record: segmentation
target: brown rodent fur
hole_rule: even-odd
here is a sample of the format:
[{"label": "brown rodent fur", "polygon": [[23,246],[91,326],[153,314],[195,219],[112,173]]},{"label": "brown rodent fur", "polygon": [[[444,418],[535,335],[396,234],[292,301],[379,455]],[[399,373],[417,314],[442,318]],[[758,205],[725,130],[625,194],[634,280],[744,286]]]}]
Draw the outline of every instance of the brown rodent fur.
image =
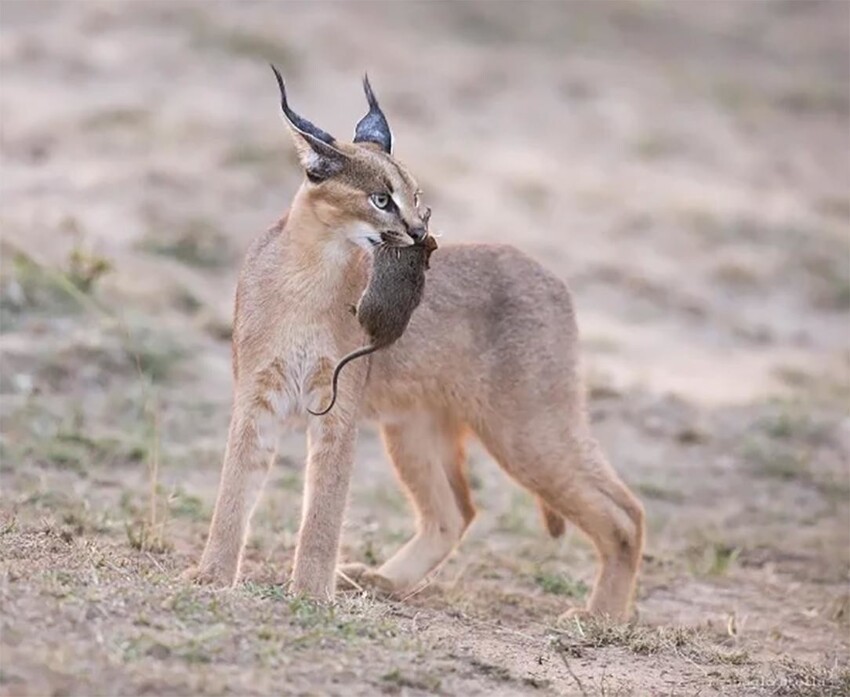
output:
[{"label": "brown rodent fur", "polygon": [[359,301],[355,312],[360,324],[370,337],[370,343],[349,353],[339,361],[333,372],[331,402],[324,410],[317,412],[307,409],[314,416],[323,416],[331,410],[336,402],[338,378],[341,370],[348,362],[386,347],[398,340],[404,332],[413,313],[422,300],[425,282],[425,270],[429,268],[430,255],[437,247],[436,239],[429,234],[422,241],[410,246],[398,247],[382,244],[375,249],[372,269],[368,285]]}]

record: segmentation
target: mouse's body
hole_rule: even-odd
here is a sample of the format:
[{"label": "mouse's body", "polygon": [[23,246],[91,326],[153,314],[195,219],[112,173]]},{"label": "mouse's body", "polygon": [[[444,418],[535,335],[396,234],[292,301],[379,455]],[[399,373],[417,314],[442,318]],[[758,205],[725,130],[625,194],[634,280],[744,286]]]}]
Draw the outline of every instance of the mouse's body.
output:
[{"label": "mouse's body", "polygon": [[406,247],[378,246],[375,250],[369,282],[358,303],[355,312],[359,322],[370,338],[369,344],[353,351],[342,358],[334,369],[332,380],[332,400],[324,410],[317,412],[307,409],[312,414],[318,416],[327,414],[336,403],[338,378],[341,370],[350,361],[391,345],[403,335],[414,311],[422,300],[425,283],[425,271],[429,266],[430,255],[438,246],[433,236],[428,235],[420,242]]}]

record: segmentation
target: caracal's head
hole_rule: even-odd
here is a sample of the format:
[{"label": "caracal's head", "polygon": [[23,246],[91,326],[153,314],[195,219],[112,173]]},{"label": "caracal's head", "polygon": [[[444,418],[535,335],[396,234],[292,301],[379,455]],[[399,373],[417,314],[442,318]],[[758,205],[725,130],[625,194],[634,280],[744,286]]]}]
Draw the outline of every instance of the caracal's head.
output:
[{"label": "caracal's head", "polygon": [[272,66],[279,85],[283,115],[293,137],[299,160],[306,175],[302,193],[320,222],[327,228],[345,236],[349,240],[367,249],[383,243],[393,246],[409,246],[427,237],[430,209],[421,205],[421,193],[416,182],[407,169],[392,156],[393,137],[387,121],[366,77],[363,82],[369,109],[366,115],[357,123],[352,144],[341,142],[294,112],[289,106],[283,80],[276,68]]}]

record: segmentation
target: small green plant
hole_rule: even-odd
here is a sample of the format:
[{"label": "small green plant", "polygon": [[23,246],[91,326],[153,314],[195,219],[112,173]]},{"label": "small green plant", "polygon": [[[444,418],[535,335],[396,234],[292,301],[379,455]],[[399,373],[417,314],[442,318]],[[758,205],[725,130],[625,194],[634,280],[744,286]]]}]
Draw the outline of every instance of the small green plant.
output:
[{"label": "small green plant", "polygon": [[65,315],[81,310],[80,305],[69,293],[67,288],[57,276],[22,252],[13,252],[10,263],[4,263],[2,271],[2,286],[3,292],[0,296],[0,322],[5,330],[13,325],[17,317],[34,312],[51,315]]},{"label": "small green plant", "polygon": [[165,537],[165,522],[155,523],[142,519],[137,519],[127,523],[125,527],[128,542],[131,547],[139,551],[161,554],[173,551],[173,544]]},{"label": "small green plant", "polygon": [[688,554],[689,567],[692,573],[701,576],[722,576],[729,572],[736,562],[741,552],[740,548],[723,542],[703,541],[692,546]]},{"label": "small green plant", "polygon": [[149,445],[147,449],[149,477],[148,500],[147,510],[143,513],[131,508],[132,516],[125,526],[128,542],[132,548],[142,551],[156,553],[164,553],[172,550],[173,546],[166,535],[169,512],[167,501],[161,502],[161,488],[159,484],[160,446],[159,413],[154,402],[145,406],[149,420],[148,429]]},{"label": "small green plant", "polygon": [[249,581],[241,585],[244,591],[251,596],[264,600],[286,601],[289,597],[284,586],[277,584],[271,585],[255,583]]},{"label": "small green plant", "polygon": [[189,494],[183,489],[179,487],[172,491],[167,500],[167,505],[171,515],[175,517],[186,518],[197,520],[202,520],[206,519],[206,510],[203,502],[199,497]]},{"label": "small green plant", "polygon": [[367,565],[373,566],[377,566],[381,560],[375,549],[374,541],[370,538],[366,538],[362,546],[362,558]]},{"label": "small green plant", "polygon": [[84,250],[80,247],[75,247],[69,254],[66,273],[69,281],[77,288],[84,293],[92,292],[98,280],[113,269],[112,263],[104,257]]},{"label": "small green plant", "polygon": [[534,576],[535,583],[546,593],[580,599],[586,596],[588,591],[588,587],[583,581],[573,579],[566,575],[539,570]]},{"label": "small green plant", "polygon": [[740,548],[722,544],[718,544],[707,548],[707,553],[705,559],[705,567],[707,575],[718,576],[726,574],[734,564],[738,558],[741,552]]}]

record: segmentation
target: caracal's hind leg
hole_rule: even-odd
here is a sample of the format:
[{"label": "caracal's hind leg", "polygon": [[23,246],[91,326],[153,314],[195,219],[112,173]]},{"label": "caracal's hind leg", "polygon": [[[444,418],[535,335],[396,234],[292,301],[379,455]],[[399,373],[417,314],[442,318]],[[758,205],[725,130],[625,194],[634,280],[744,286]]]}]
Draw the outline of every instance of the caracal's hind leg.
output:
[{"label": "caracal's hind leg", "polygon": [[622,621],[628,618],[643,547],[644,517],[642,506],[620,479],[608,462],[597,443],[583,427],[577,433],[558,428],[543,417],[498,431],[494,429],[480,435],[486,447],[508,473],[521,484],[545,502],[549,508],[571,521],[591,539],[599,555],[600,567],[586,610],[590,614]]},{"label": "caracal's hind leg", "polygon": [[456,547],[475,514],[465,474],[464,426],[438,414],[423,413],[401,422],[383,425],[382,434],[388,454],[416,512],[417,533],[375,572],[357,564],[343,566],[341,572],[352,579],[388,592],[400,592],[415,586],[441,563]]}]

